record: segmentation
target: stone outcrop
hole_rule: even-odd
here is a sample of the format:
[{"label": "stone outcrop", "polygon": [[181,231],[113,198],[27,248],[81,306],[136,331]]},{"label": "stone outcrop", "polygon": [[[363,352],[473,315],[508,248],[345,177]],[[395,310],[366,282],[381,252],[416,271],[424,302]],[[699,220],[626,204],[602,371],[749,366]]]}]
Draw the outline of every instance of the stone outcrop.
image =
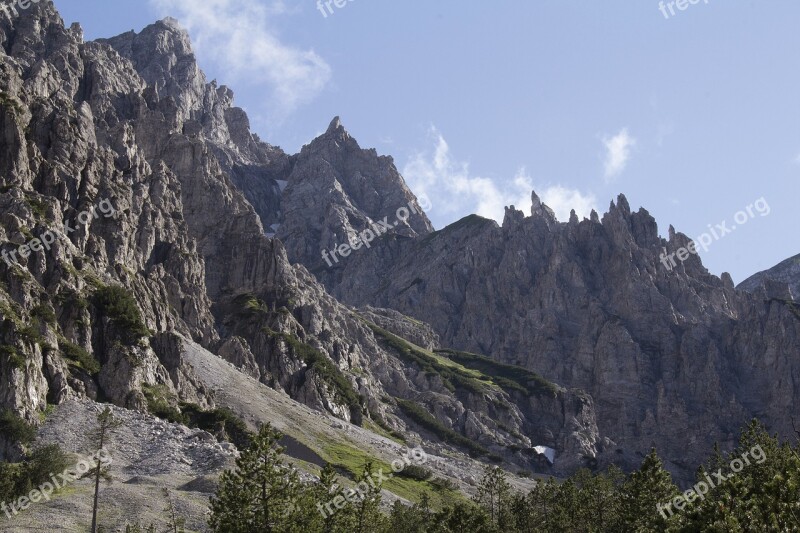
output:
[{"label": "stone outcrop", "polygon": [[390,307],[432,326],[445,346],[486,354],[497,360],[524,367],[565,386],[583,389],[593,398],[599,432],[615,441],[598,460],[635,468],[650,447],[656,445],[672,471],[688,479],[706,451],[716,442],[731,447],[739,429],[750,417],[759,416],[773,431],[792,436],[789,413],[800,398],[796,377],[800,374],[800,314],[791,304],[762,292],[753,295],[735,290],[729,275],[718,278],[709,274],[694,254],[671,271],[662,264],[661,257],[689,244],[688,237],[671,229],[669,240],[659,237],[655,220],[643,209],[633,213],[622,194],[603,217],[557,224],[535,195],[530,218],[509,207],[502,226],[473,215],[426,237],[406,242],[392,261],[371,266],[383,274],[380,283],[368,283],[370,272],[359,272],[357,262],[330,290],[346,303]]},{"label": "stone outcrop", "polygon": [[753,275],[739,284],[737,289],[759,294],[767,298],[790,299],[797,301],[800,297],[800,254],[785,260],[771,268]]},{"label": "stone outcrop", "polygon": [[[170,19],[109,39],[84,43],[80,26],[66,28],[51,3],[44,0],[15,21],[0,20],[0,252],[10,253],[48,230],[55,235],[52,245],[0,264],[0,406],[35,424],[48,405],[88,398],[139,411],[148,410],[157,391],[174,407],[185,401],[210,410],[216,406],[214,393],[185,358],[185,344],[192,341],[238,367],[242,373],[308,406],[347,421],[437,443],[441,436],[426,430],[402,407],[404,401],[419,402],[449,431],[455,431],[476,443],[478,456],[492,454],[524,468],[538,467],[530,447],[543,444],[557,449],[562,459],[548,471],[565,472],[595,457],[600,442],[591,401],[583,393],[556,386],[547,401],[507,392],[489,376],[436,356],[441,334],[425,323],[390,309],[348,307],[333,297],[320,281],[336,282],[343,271],[321,272],[320,251],[347,242],[383,221],[391,224],[374,239],[381,245],[357,254],[364,265],[396,257],[406,243],[431,235],[431,224],[390,159],[359,147],[338,120],[298,155],[288,155],[251,134],[246,114],[233,105],[233,91],[206,80],[195,59],[187,33]],[[114,212],[70,227],[105,200]],[[2,457],[13,454],[0,435]],[[408,216],[395,221],[399,209],[407,209]]]}]

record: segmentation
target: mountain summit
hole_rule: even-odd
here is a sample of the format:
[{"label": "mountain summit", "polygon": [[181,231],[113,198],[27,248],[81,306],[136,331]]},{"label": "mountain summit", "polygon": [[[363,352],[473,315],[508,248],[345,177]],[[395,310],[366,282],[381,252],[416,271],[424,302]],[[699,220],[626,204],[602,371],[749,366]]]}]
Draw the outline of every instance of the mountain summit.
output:
[{"label": "mountain summit", "polygon": [[[311,480],[327,462],[352,479],[365,462],[390,465],[413,444],[431,456],[428,465],[385,487],[399,502],[431,489],[441,498],[458,499],[455,490],[472,494],[487,463],[515,473],[513,487],[530,490],[532,473],[565,477],[585,467],[637,469],[654,445],[677,480],[688,481],[715,442],[732,448],[738,429],[758,416],[772,433],[793,436],[790,413],[800,400],[800,313],[795,303],[745,281],[750,292],[735,289],[729,275],[712,276],[695,254],[669,270],[661,258],[689,245],[689,238],[671,228],[663,238],[647,209],[632,210],[624,194],[611,202],[607,213],[561,223],[533,191],[529,214],[508,206],[502,226],[473,214],[435,232],[424,210],[429,200],[415,197],[390,157],[361,147],[336,116],[325,132],[293,155],[259,140],[230,88],[208,81],[196,62],[187,33],[171,18],[109,39],[85,42],[79,27],[66,28],[51,3],[42,1],[13,23],[0,21],[0,407],[3,428],[39,427],[39,441],[85,452],[85,427],[106,404],[125,421],[119,448],[121,514],[164,504],[152,497],[165,485],[198,517],[191,527],[204,527],[201,500],[207,502],[218,476],[244,448],[239,437],[269,421],[284,432],[287,452]],[[80,527],[81,518],[53,503],[32,519],[39,528]],[[20,461],[27,452],[18,432],[0,431],[0,459]],[[787,281],[797,271],[789,264],[759,277]]]}]

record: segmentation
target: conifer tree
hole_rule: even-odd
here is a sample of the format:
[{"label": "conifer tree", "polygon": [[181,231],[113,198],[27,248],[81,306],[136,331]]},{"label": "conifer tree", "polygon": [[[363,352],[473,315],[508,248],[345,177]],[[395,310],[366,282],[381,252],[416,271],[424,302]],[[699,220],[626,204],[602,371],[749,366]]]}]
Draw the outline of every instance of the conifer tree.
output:
[{"label": "conifer tree", "polygon": [[645,458],[639,470],[632,473],[622,488],[622,516],[627,532],[666,531],[670,519],[677,511],[671,504],[673,498],[679,494],[678,488],[673,484],[670,474],[664,468],[654,448]]},{"label": "conifer tree", "polygon": [[512,518],[510,514],[510,509],[512,493],[510,485],[507,480],[507,475],[505,471],[497,467],[487,467],[484,471],[484,475],[478,487],[478,491],[473,500],[477,504],[485,509],[491,522],[502,529],[508,528],[512,522]]},{"label": "conifer tree", "polygon": [[380,509],[382,499],[381,492],[382,487],[379,481],[380,476],[375,475],[373,464],[369,462],[365,464],[361,474],[357,476],[355,480],[358,491],[354,497],[353,493],[355,489],[346,492],[348,501],[353,502],[355,522],[353,532],[358,533],[370,533],[379,529],[384,519]]},{"label": "conifer tree", "polygon": [[[94,439],[97,443],[96,450],[104,452],[106,447],[109,443],[111,431],[116,428],[122,425],[122,421],[116,418],[108,406],[102,412],[97,415],[97,427],[93,434]],[[91,529],[91,533],[97,533],[97,517],[98,509],[100,480],[102,478],[108,481],[111,479],[108,468],[103,466],[98,461],[95,465],[84,477],[94,477],[94,490],[93,507]]]},{"label": "conifer tree", "polygon": [[185,519],[177,515],[177,511],[169,489],[163,489],[163,494],[167,502],[167,506],[163,509],[167,515],[168,521],[167,527],[168,527],[167,533],[184,533],[185,529]]},{"label": "conifer tree", "polygon": [[235,469],[222,474],[217,492],[211,501],[211,513],[209,523],[213,531],[228,533],[250,533],[256,531],[266,533],[287,531],[293,522],[295,511],[294,503],[300,489],[299,475],[295,469],[282,461],[281,456],[284,450],[278,443],[282,435],[268,424],[261,427],[258,433],[253,439],[251,445],[237,460]]}]

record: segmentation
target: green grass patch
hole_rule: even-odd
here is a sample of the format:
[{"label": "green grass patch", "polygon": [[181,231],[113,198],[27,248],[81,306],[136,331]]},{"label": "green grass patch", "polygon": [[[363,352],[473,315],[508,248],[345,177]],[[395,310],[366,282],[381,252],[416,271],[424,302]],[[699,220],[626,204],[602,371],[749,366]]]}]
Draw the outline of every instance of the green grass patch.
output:
[{"label": "green grass patch", "polygon": [[58,346],[64,359],[74,366],[81,368],[90,374],[95,375],[99,373],[101,369],[101,364],[96,358],[82,347],[69,341],[63,337],[59,337]]},{"label": "green grass patch", "polygon": [[21,115],[23,113],[23,109],[20,103],[13,97],[8,93],[3,90],[0,94],[0,106],[5,107],[11,109],[13,113]]},{"label": "green grass patch", "polygon": [[55,312],[51,305],[44,303],[40,303],[32,309],[31,316],[40,319],[47,324],[54,325],[56,322],[56,317]]},{"label": "green grass patch", "polygon": [[35,440],[37,432],[35,426],[29,423],[9,410],[0,411],[0,433],[11,439],[11,441],[20,443],[24,445],[29,445]]},{"label": "green grass patch", "polygon": [[[89,308],[89,302],[79,291],[67,288],[56,295],[55,300],[59,305],[66,309],[68,309],[72,312],[82,312]],[[67,266],[76,272],[73,273],[77,276],[77,271],[67,263],[66,266]]]},{"label": "green grass patch", "polygon": [[435,418],[423,407],[419,404],[413,401],[396,398],[398,405],[405,414],[417,424],[434,434],[442,440],[447,443],[465,448],[474,456],[482,456],[490,454],[488,450],[474,441],[447,427]]},{"label": "green grass patch", "polygon": [[49,416],[53,413],[56,407],[55,405],[51,404],[47,404],[44,411],[39,412],[39,419],[41,423],[44,423]]},{"label": "green grass patch", "polygon": [[327,384],[333,389],[337,400],[346,405],[351,409],[360,410],[362,400],[360,395],[356,392],[351,383],[344,374],[330,359],[317,349],[303,342],[295,336],[281,333],[266,328],[262,330],[269,335],[281,338],[290,348],[295,357],[307,364],[309,370],[313,370]]},{"label": "green grass patch", "polygon": [[44,345],[44,340],[39,332],[38,328],[31,324],[28,324],[21,327],[17,332],[20,338],[25,341],[31,344],[37,344]]},{"label": "green grass patch", "polygon": [[221,435],[240,450],[246,450],[251,444],[253,434],[248,428],[245,422],[229,409],[223,407],[211,410],[204,410],[194,403],[180,402],[183,423],[189,427],[201,429],[215,435]]},{"label": "green grass patch", "polygon": [[47,220],[47,216],[48,204],[44,201],[39,198],[33,193],[25,193],[25,202],[30,209],[38,219],[43,220]]},{"label": "green grass patch", "polygon": [[[465,501],[465,497],[452,486],[437,485],[436,480],[429,477],[425,480],[416,479],[413,475],[404,477],[400,474],[394,474],[390,464],[377,460],[365,452],[348,443],[337,441],[331,441],[329,437],[317,435],[318,440],[322,446],[322,451],[317,453],[322,459],[338,468],[340,472],[344,470],[351,480],[357,475],[363,472],[364,467],[367,462],[372,462],[374,472],[382,469],[385,475],[392,474],[391,478],[383,484],[383,488],[409,501],[418,502],[423,493],[427,492],[431,498],[431,503],[434,508],[440,509],[454,501]],[[421,470],[416,473],[422,474]]]},{"label": "green grass patch", "polygon": [[16,324],[21,323],[20,315],[14,307],[15,303],[9,303],[5,301],[0,301],[0,315],[5,319],[10,320]]},{"label": "green grass patch", "polygon": [[391,472],[391,465],[376,460],[367,453],[353,446],[343,442],[335,442],[331,441],[326,438],[321,438],[324,442],[323,449],[319,454],[325,461],[330,463],[342,470],[346,471],[350,476],[354,477],[362,472],[364,465],[368,462],[372,462],[376,469],[383,468],[385,472]]},{"label": "green grass patch", "polygon": [[121,330],[129,343],[133,343],[144,337],[149,337],[151,333],[144,323],[135,298],[128,290],[121,286],[103,286],[95,291],[93,299],[101,314],[111,320],[113,324]]},{"label": "green grass patch", "polygon": [[447,506],[451,506],[457,502],[466,502],[467,498],[459,491],[436,484],[434,480],[421,481],[414,479],[402,477],[396,474],[393,478],[384,483],[383,487],[393,493],[412,502],[419,503],[423,493],[427,493],[430,499],[430,504],[433,509],[439,510]]},{"label": "green grass patch", "polygon": [[12,367],[21,370],[25,368],[27,363],[25,358],[17,349],[17,348],[11,345],[0,345],[0,357],[7,360]]},{"label": "green grass patch", "polygon": [[376,336],[383,340],[385,344],[395,351],[406,363],[416,365],[427,374],[440,376],[445,387],[451,392],[462,389],[478,395],[487,392],[487,385],[491,387],[491,379],[476,371],[466,369],[461,365],[423,349],[391,333],[368,321],[363,321],[370,327]]},{"label": "green grass patch", "polygon": [[466,367],[480,372],[490,377],[494,383],[509,392],[520,392],[528,396],[539,396],[543,395],[556,396],[558,392],[558,387],[541,376],[522,367],[500,363],[488,357],[476,354],[449,350],[436,350],[436,353],[444,355],[450,359]]},{"label": "green grass patch", "polygon": [[178,406],[177,398],[166,385],[156,385],[142,384],[142,391],[147,402],[148,412],[157,417],[171,422],[185,424],[185,419]]},{"label": "green grass patch", "polygon": [[237,309],[237,315],[241,317],[256,317],[269,315],[270,312],[268,304],[259,299],[254,295],[250,293],[246,293],[236,297],[233,302]]}]

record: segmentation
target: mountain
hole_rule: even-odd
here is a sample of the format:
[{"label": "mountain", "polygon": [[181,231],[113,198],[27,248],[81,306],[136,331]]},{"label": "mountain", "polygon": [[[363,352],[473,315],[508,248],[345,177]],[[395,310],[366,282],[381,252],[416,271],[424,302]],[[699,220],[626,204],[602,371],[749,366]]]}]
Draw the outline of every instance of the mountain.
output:
[{"label": "mountain", "polygon": [[[338,121],[299,154],[289,155],[252,135],[245,112],[233,106],[232,90],[207,81],[197,64],[186,32],[170,19],[109,39],[84,43],[79,25],[67,28],[50,2],[41,2],[17,19],[0,23],[0,254],[0,411],[36,426],[48,415],[39,438],[85,454],[87,441],[69,436],[68,419],[90,420],[102,401],[130,411],[181,421],[192,413],[228,408],[253,428],[267,421],[283,427],[293,444],[288,450],[302,465],[310,457],[325,458],[353,476],[358,466],[356,458],[385,457],[401,443],[422,443],[434,458],[442,453],[454,459],[438,473],[469,491],[487,458],[508,468],[565,474],[591,461],[599,441],[591,398],[522,369],[437,353],[440,337],[428,325],[390,309],[348,306],[334,299],[307,268],[288,259],[341,243],[348,234],[378,223],[380,213],[402,207],[413,211],[405,222],[388,228],[375,250],[432,233],[432,226],[390,159],[360,148]],[[268,408],[252,411],[189,356],[199,351],[235,366],[241,376],[283,394],[298,418],[307,406],[320,414],[317,428],[297,428]],[[125,463],[124,478],[141,486],[139,496],[156,486],[179,487],[169,466],[154,470],[142,457],[147,451],[124,439],[137,462]],[[23,449],[12,434],[0,433],[0,459],[19,460]],[[143,435],[166,431],[159,421],[123,414]],[[348,437],[361,429],[376,436],[376,444]],[[248,385],[267,407],[278,400]],[[559,449],[559,463],[550,465],[547,448]],[[224,459],[210,471],[197,469],[198,476],[222,472]],[[334,423],[336,438],[319,436]],[[273,237],[276,228],[287,242]]]},{"label": "mountain", "polygon": [[[631,469],[655,446],[678,479],[689,479],[714,441],[728,447],[749,417],[760,417],[772,431],[791,436],[789,413],[800,395],[800,311],[790,301],[736,290],[729,275],[711,276],[695,255],[668,271],[659,258],[689,244],[686,236],[670,228],[668,240],[659,236],[655,220],[643,209],[633,212],[622,194],[604,215],[561,223],[533,192],[530,215],[509,206],[503,225],[472,215],[437,232],[390,158],[360,147],[338,118],[298,154],[288,154],[254,135],[230,88],[207,81],[193,54],[188,35],[172,18],[108,39],[85,42],[78,24],[67,29],[50,1],[42,1],[14,20],[0,21],[0,412],[38,427],[40,443],[57,442],[70,451],[86,453],[85,427],[102,404],[111,404],[130,427],[118,436],[120,460],[115,472],[124,481],[116,527],[139,508],[152,506],[157,487],[169,486],[193,510],[213,492],[214,480],[237,453],[226,425],[188,430],[184,425],[198,416],[234,418],[252,429],[269,421],[285,432],[288,453],[310,477],[327,460],[351,478],[364,460],[396,458],[402,444],[424,446],[436,475],[470,494],[485,462],[526,474],[512,481],[525,488],[532,473],[560,476],[613,463]],[[24,450],[12,434],[0,432],[0,460],[19,460]],[[403,501],[431,488],[429,484],[387,486]],[[46,511],[58,506],[49,502],[34,514],[43,528],[54,527]],[[175,467],[169,456],[197,468]],[[61,508],[61,521],[79,520]]]},{"label": "mountain", "polygon": [[[778,265],[764,271],[754,274],[739,284],[737,289],[755,293],[763,289],[767,293],[774,294],[775,297],[797,300],[800,295],[800,254],[780,262]],[[787,294],[786,286],[788,284],[789,294]]]},{"label": "mountain", "polygon": [[791,421],[786,415],[797,402],[799,310],[788,302],[736,290],[728,273],[719,278],[709,274],[695,254],[669,271],[659,258],[689,244],[688,237],[669,228],[669,240],[659,237],[655,220],[643,209],[632,212],[623,194],[602,218],[593,212],[591,218],[560,223],[533,193],[530,217],[510,206],[502,225],[473,215],[426,237],[402,242],[389,258],[366,253],[331,268],[340,272],[320,278],[342,280],[327,286],[342,302],[390,307],[431,325],[441,336],[443,345],[487,355],[494,360],[531,370],[554,382],[585,391],[593,399],[599,434],[609,440],[598,446],[597,463],[613,462],[628,468],[636,468],[651,446],[656,446],[678,479],[689,479],[705,451],[716,443],[731,447],[740,427],[755,415],[783,435],[792,435]]}]

